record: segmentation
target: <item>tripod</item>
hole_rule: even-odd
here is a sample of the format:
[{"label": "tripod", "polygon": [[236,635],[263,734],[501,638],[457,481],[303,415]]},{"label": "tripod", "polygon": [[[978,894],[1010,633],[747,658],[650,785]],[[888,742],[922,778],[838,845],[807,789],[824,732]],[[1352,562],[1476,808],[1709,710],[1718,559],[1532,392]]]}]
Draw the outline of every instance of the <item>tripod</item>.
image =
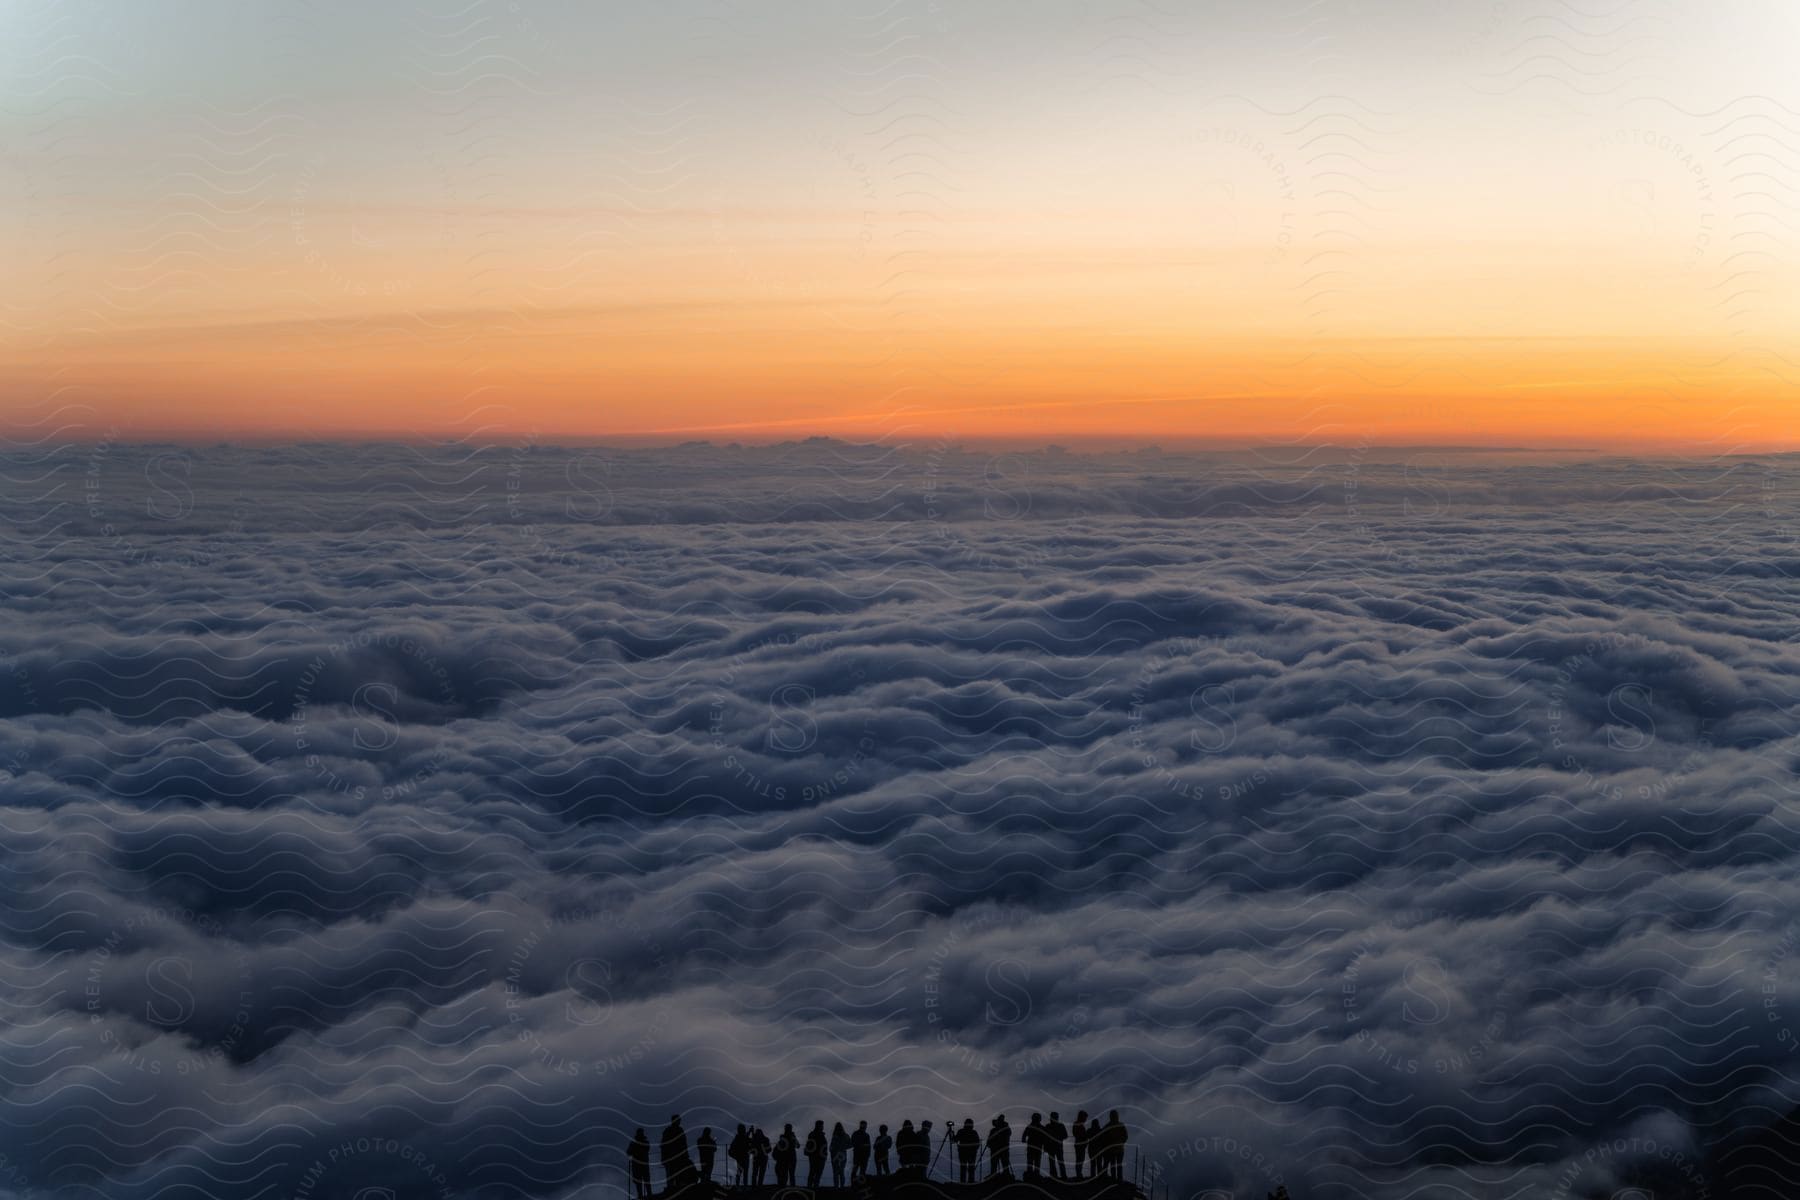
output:
[{"label": "tripod", "polygon": [[949,1143],[954,1133],[954,1121],[945,1121],[945,1135],[931,1161],[927,1170],[928,1179],[944,1149]]}]

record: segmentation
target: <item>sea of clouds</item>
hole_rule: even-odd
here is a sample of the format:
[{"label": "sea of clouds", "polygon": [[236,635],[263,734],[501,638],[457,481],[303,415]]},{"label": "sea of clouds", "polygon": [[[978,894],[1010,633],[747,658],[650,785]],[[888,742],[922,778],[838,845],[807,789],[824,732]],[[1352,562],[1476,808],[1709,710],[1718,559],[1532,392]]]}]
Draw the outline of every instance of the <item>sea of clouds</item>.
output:
[{"label": "sea of clouds", "polygon": [[984,451],[945,445],[690,446],[645,452],[533,445],[182,447],[101,443],[16,445],[1,456],[5,560],[0,652],[0,1196],[139,1197],[620,1196],[625,1138],[682,1110],[689,1126],[955,1118],[1118,1109],[1144,1174],[1176,1197],[1536,1197],[1761,1195],[1751,1142],[1800,1103],[1800,568],[1794,459],[1561,462],[1372,447],[1227,455]]}]

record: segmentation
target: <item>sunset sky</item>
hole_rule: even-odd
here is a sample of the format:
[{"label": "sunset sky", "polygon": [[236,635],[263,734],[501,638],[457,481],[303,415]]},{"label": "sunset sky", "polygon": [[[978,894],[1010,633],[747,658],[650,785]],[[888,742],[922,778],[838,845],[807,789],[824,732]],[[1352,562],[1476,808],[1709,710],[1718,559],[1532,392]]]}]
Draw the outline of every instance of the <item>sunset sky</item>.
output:
[{"label": "sunset sky", "polygon": [[532,436],[756,441],[800,436],[1442,442],[1724,451],[1800,446],[1800,10],[1781,0],[1567,5],[1531,0],[1378,0],[1333,6],[1004,0],[614,5],[526,0],[369,5],[223,2],[135,6],[7,2],[0,4],[0,414],[9,433],[56,426],[94,437]]}]

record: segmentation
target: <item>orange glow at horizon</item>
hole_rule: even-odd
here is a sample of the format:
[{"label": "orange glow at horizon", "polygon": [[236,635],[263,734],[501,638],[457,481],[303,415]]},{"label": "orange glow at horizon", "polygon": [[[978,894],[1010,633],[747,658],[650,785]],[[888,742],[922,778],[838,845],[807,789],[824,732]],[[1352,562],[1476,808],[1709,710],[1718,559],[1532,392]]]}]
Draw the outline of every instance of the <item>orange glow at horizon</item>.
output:
[{"label": "orange glow at horizon", "polygon": [[1766,450],[1800,446],[1792,367],[1777,354],[1716,339],[1663,337],[1301,337],[1223,329],[1210,335],[1138,322],[1072,321],[1035,328],[1013,309],[882,328],[868,306],[792,305],[769,307],[672,306],[635,311],[460,310],[219,324],[68,337],[45,345],[40,360],[0,366],[7,389],[96,414],[111,436],[205,438],[430,436],[474,423],[499,435],[582,438],[776,440],[807,436],[1179,441],[1309,441]]}]

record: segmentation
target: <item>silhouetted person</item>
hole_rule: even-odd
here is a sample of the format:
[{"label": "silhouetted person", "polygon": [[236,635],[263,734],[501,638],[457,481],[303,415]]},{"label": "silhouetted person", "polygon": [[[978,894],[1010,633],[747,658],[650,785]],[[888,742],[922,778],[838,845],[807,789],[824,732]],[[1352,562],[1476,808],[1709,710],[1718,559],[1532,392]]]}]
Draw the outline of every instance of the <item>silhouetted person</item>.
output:
[{"label": "silhouetted person", "polygon": [[955,1135],[959,1168],[958,1179],[960,1183],[969,1184],[978,1182],[978,1168],[982,1138],[972,1119],[967,1117],[962,1127]]},{"label": "silhouetted person", "polygon": [[884,1124],[879,1126],[878,1132],[872,1143],[875,1173],[884,1176],[890,1174],[890,1152],[893,1146],[893,1138],[889,1135],[887,1126]]},{"label": "silhouetted person", "polygon": [[1091,1127],[1087,1124],[1087,1112],[1083,1110],[1077,1113],[1072,1131],[1074,1163],[1074,1177],[1078,1179],[1083,1177],[1083,1166],[1091,1147]]},{"label": "silhouetted person", "polygon": [[857,1130],[851,1134],[850,1141],[852,1161],[850,1178],[853,1183],[867,1177],[872,1141],[867,1129],[867,1121],[859,1121]]},{"label": "silhouetted person", "polygon": [[793,1187],[796,1183],[796,1172],[799,1149],[799,1141],[791,1123],[787,1123],[775,1144],[774,1153],[777,1187]]},{"label": "silhouetted person", "polygon": [[932,1158],[932,1123],[929,1119],[921,1122],[916,1140],[916,1174],[920,1179],[928,1176]]},{"label": "silhouetted person", "polygon": [[898,1171],[901,1176],[909,1176],[915,1157],[915,1143],[918,1136],[911,1119],[903,1120],[899,1130],[895,1136],[895,1149],[898,1165]]},{"label": "silhouetted person", "polygon": [[989,1178],[1002,1174],[1011,1175],[1010,1160],[1011,1129],[1003,1114],[994,1117],[987,1139],[987,1145],[990,1157]]},{"label": "silhouetted person", "polygon": [[808,1187],[815,1189],[821,1185],[828,1148],[828,1140],[823,1121],[819,1119],[807,1136],[804,1152],[808,1162]]},{"label": "silhouetted person", "polygon": [[1041,1113],[1034,1112],[1021,1136],[1025,1151],[1025,1175],[1030,1176],[1041,1175],[1045,1136]]},{"label": "silhouetted person", "polygon": [[1111,1154],[1110,1149],[1112,1137],[1103,1121],[1097,1117],[1089,1125],[1089,1155],[1093,1174],[1098,1178],[1108,1178],[1111,1174]]},{"label": "silhouetted person", "polygon": [[699,1163],[699,1174],[702,1181],[710,1183],[716,1158],[717,1146],[709,1127],[705,1127],[696,1142],[696,1147]]},{"label": "silhouetted person", "polygon": [[841,1122],[835,1122],[829,1144],[834,1189],[845,1187],[845,1172],[846,1158],[851,1145],[851,1140]]},{"label": "silhouetted person", "polygon": [[750,1145],[750,1137],[747,1128],[743,1123],[739,1123],[735,1133],[727,1147],[727,1156],[736,1169],[732,1182],[739,1186],[745,1185],[748,1181],[748,1161]]},{"label": "silhouetted person", "polygon": [[752,1165],[751,1182],[752,1186],[760,1187],[764,1185],[771,1152],[770,1140],[760,1126],[752,1129],[749,1135],[749,1146]]},{"label": "silhouetted person", "polygon": [[662,1133],[660,1140],[660,1155],[665,1177],[665,1191],[677,1191],[691,1184],[693,1175],[693,1165],[689,1155],[688,1137],[681,1125],[679,1114],[674,1114]]},{"label": "silhouetted person", "polygon": [[1277,1190],[1272,1193],[1267,1193],[1267,1200],[1290,1200],[1289,1194],[1284,1185],[1278,1185]]},{"label": "silhouetted person", "polygon": [[651,1195],[650,1166],[651,1149],[645,1130],[640,1127],[628,1144],[627,1156],[633,1196],[639,1200]]},{"label": "silhouetted person", "polygon": [[1104,1138],[1104,1162],[1108,1173],[1119,1179],[1123,1178],[1125,1152],[1128,1139],[1127,1130],[1120,1120],[1117,1110],[1113,1110],[1110,1114],[1109,1119],[1102,1131]]},{"label": "silhouetted person", "polygon": [[1059,1120],[1059,1113],[1052,1111],[1049,1121],[1045,1125],[1045,1151],[1047,1163],[1054,1178],[1063,1179],[1068,1178],[1064,1155],[1064,1144],[1068,1136],[1068,1128]]}]

